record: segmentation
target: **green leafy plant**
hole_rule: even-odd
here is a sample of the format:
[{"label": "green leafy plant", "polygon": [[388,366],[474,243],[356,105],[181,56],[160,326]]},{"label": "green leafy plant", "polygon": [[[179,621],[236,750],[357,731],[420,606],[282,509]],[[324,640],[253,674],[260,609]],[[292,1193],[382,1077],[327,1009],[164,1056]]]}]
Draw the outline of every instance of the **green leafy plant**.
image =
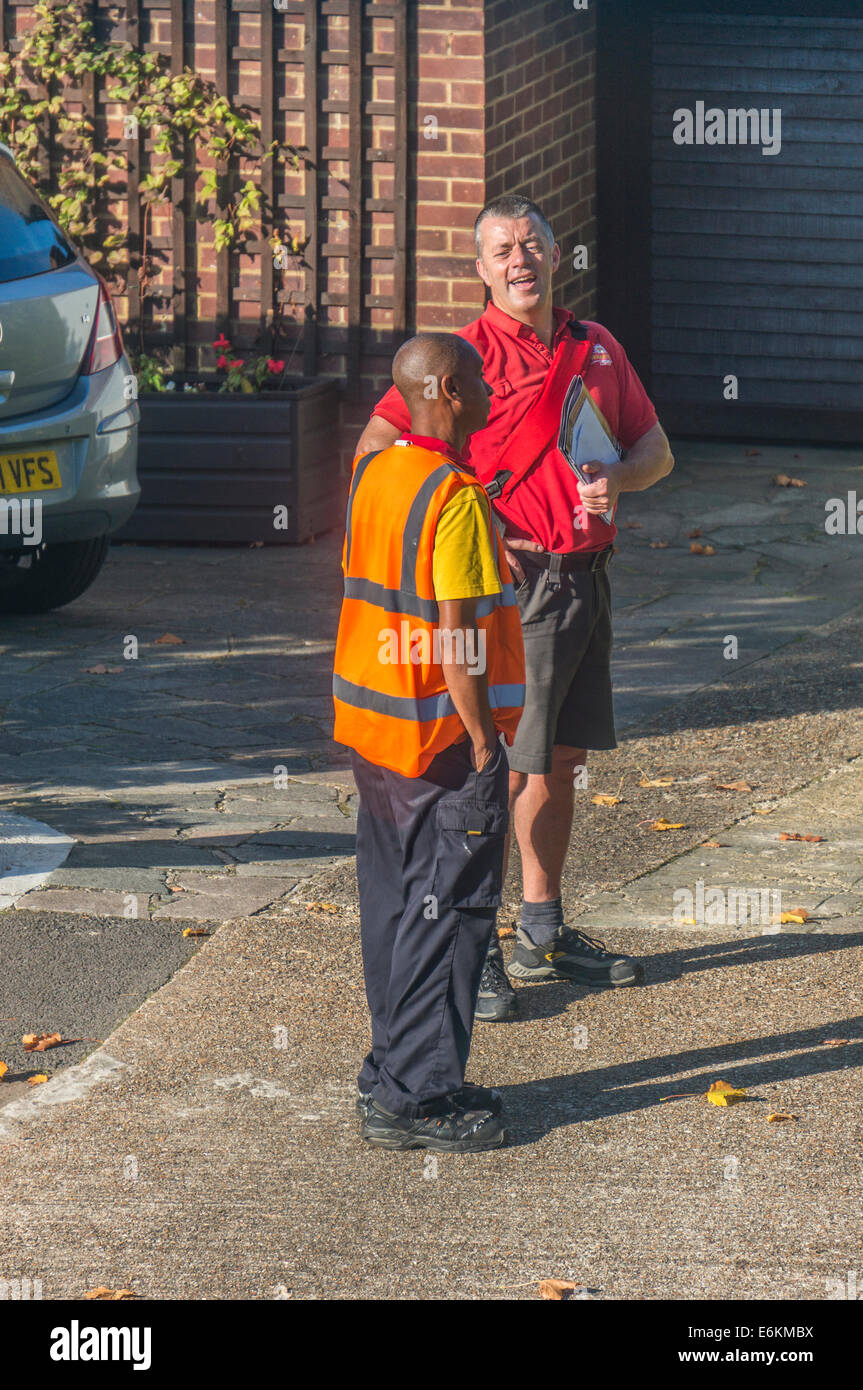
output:
[{"label": "green leafy plant", "polygon": [[[234,191],[230,165],[231,159],[277,160],[299,169],[302,160],[296,147],[275,141],[264,146],[260,124],[251,114],[237,108],[206,79],[190,69],[172,74],[167,56],[139,51],[127,43],[99,41],[81,0],[37,0],[33,20],[17,50],[0,53],[0,140],[10,148],[22,173],[39,188],[70,238],[80,244],[90,262],[121,281],[135,275],[142,297],[152,292],[151,209],[170,199],[171,183],[191,162],[196,182],[196,216],[213,226],[215,250],[238,249],[262,219],[262,192],[249,176]],[[111,195],[121,193],[128,160],[124,143],[149,135],[152,149],[148,170],[139,181],[139,195],[144,207],[141,250],[136,264],[131,261],[127,230],[106,206]],[[92,119],[68,98],[89,75],[101,81],[107,99],[124,105],[124,140],[107,141],[98,149]],[[306,241],[273,233],[269,245],[285,254],[274,263],[283,268],[302,264]],[[142,352],[147,390],[164,389],[164,377]],[[49,171],[40,151],[44,140],[50,149]]]},{"label": "green leafy plant", "polygon": [[166,380],[170,373],[169,369],[155,357],[142,353],[137,358],[135,365],[137,384],[139,393],[162,392],[166,391]]}]

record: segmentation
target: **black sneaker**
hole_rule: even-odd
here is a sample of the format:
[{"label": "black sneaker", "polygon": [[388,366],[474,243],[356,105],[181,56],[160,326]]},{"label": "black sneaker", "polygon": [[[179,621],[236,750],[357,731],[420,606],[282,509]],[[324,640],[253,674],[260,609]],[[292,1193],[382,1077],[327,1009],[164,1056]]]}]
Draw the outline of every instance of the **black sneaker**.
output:
[{"label": "black sneaker", "polygon": [[504,1143],[505,1135],[501,1117],[486,1109],[466,1110],[449,1105],[438,1112],[413,1119],[388,1112],[371,1102],[368,1113],[361,1126],[360,1137],[372,1146],[393,1150],[431,1149],[436,1151],[461,1153],[487,1150],[499,1147]]},{"label": "black sneaker", "polygon": [[633,986],[643,980],[643,966],[628,956],[609,953],[602,942],[595,940],[573,928],[563,928],[550,943],[535,946],[520,926],[517,930],[517,941],[508,969],[510,976],[522,980],[566,979],[577,984],[600,988]]},{"label": "black sneaker", "polygon": [[[464,1110],[487,1110],[496,1115],[500,1115],[503,1107],[503,1098],[497,1090],[469,1084],[465,1084],[462,1088],[449,1094],[448,1099],[452,1106]],[[363,1120],[369,1113],[372,1102],[371,1093],[357,1092],[356,1113]]]},{"label": "black sneaker", "polygon": [[518,1016],[518,1000],[505,971],[502,952],[496,932],[494,931],[488,950],[482,974],[477,1002],[474,1015],[475,1021],[508,1021]]}]

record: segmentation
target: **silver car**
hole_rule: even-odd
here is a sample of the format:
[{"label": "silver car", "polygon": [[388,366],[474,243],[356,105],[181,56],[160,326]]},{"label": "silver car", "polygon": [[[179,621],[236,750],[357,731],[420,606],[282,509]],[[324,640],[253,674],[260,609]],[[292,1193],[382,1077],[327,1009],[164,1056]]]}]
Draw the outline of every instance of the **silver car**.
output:
[{"label": "silver car", "polygon": [[0,614],[45,612],[76,599],[95,579],[108,552],[108,538],[133,512],[140,494],[136,471],[138,408],[134,379],[106,285],[62,233],[45,204],[17,170],[11,153],[0,145]]}]

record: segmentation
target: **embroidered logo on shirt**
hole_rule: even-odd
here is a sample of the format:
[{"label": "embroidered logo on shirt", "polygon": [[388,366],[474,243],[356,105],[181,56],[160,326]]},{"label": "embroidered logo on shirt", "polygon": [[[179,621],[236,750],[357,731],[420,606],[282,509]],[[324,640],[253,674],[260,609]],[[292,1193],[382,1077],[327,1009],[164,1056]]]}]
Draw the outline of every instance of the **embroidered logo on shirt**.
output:
[{"label": "embroidered logo on shirt", "polygon": [[590,365],[603,366],[613,366],[612,359],[606,348],[601,343],[596,343],[593,348],[590,360]]}]

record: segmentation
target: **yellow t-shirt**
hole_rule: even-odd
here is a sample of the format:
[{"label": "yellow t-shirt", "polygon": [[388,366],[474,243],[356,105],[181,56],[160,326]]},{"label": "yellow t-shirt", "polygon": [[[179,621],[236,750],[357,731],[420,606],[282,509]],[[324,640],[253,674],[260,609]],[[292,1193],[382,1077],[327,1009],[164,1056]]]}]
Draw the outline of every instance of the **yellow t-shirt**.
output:
[{"label": "yellow t-shirt", "polygon": [[433,579],[436,599],[440,601],[478,597],[500,593],[502,588],[497,566],[490,526],[488,498],[480,487],[465,487],[444,506],[438,519],[433,550]]}]

